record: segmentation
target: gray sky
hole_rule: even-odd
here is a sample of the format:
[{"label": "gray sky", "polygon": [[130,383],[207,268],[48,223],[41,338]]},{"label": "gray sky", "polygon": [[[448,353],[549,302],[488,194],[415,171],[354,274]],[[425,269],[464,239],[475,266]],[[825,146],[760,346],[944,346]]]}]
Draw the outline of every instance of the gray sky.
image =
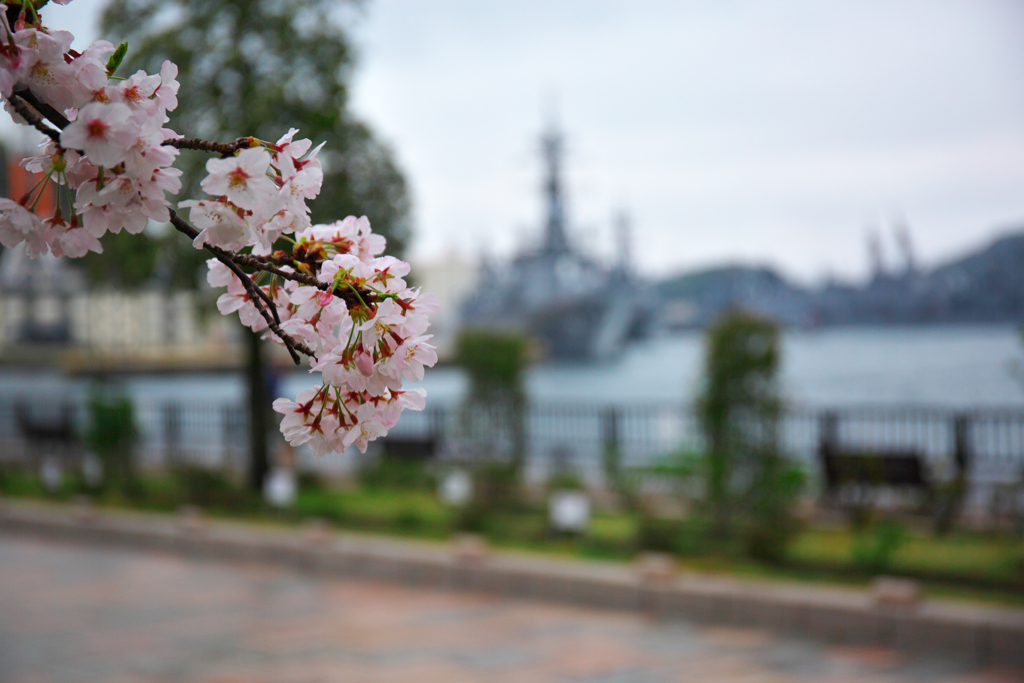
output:
[{"label": "gray sky", "polygon": [[[907,220],[921,260],[927,265],[983,244],[998,232],[1024,223],[1024,4],[1008,1],[705,2],[578,0],[375,0],[355,30],[361,58],[354,85],[354,107],[394,148],[413,190],[417,236],[412,257],[433,258],[453,249],[471,257],[482,250],[504,256],[537,235],[541,218],[537,135],[555,111],[568,142],[569,215],[576,238],[595,254],[611,254],[611,212],[625,206],[633,216],[637,265],[653,274],[734,261],[776,264],[800,280],[816,281],[828,272],[850,278],[866,273],[865,230]],[[47,23],[75,25],[80,35],[100,0],[77,0],[68,7],[49,10]],[[895,252],[891,235],[885,234],[888,255]]]}]

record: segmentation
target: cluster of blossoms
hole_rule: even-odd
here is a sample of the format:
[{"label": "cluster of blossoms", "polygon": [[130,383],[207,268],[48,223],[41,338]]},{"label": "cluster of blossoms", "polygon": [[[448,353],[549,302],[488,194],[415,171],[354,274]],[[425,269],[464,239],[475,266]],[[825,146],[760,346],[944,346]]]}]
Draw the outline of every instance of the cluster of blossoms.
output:
[{"label": "cluster of blossoms", "polygon": [[285,233],[296,233],[310,226],[309,211],[305,201],[319,195],[323,177],[322,168],[316,157],[322,144],[309,153],[311,142],[306,139],[295,141],[296,129],[292,129],[275,144],[248,148],[229,158],[208,160],[206,167],[208,175],[201,183],[201,189],[217,198],[182,202],[181,206],[191,207],[190,221],[202,231],[193,241],[197,248],[209,243],[231,250],[252,247],[255,254],[268,254],[272,244]]},{"label": "cluster of blossoms", "polygon": [[[364,452],[368,442],[387,433],[405,408],[422,410],[426,393],[421,389],[403,390],[403,380],[421,381],[425,366],[432,366],[438,358],[426,332],[429,324],[426,315],[438,309],[437,297],[408,287],[402,277],[409,273],[409,265],[390,256],[381,256],[385,239],[371,232],[368,220],[351,217],[328,225],[315,225],[297,233],[291,253],[276,251],[267,260],[288,271],[313,276],[302,283],[291,280],[258,286],[275,304],[281,320],[280,330],[301,341],[314,352],[310,359],[311,370],[322,372],[322,388],[300,393],[295,402],[282,397],[274,402],[274,409],[285,415],[280,428],[291,445],[307,443],[317,456],[356,444]],[[217,259],[209,260],[208,283],[228,289],[216,302],[222,314],[238,311],[241,321],[256,332],[268,328],[267,318],[258,311],[250,289]],[[280,335],[267,329],[265,336],[280,342]]]},{"label": "cluster of blossoms", "polygon": [[[318,196],[324,176],[314,148],[293,129],[275,143],[245,137],[229,144],[184,139],[164,126],[177,103],[177,66],[165,61],[156,76],[140,71],[125,80],[112,76],[126,49],[100,40],[80,53],[71,49],[72,34],[43,28],[32,2],[0,7],[0,95],[14,120],[43,131],[42,153],[23,161],[25,168],[41,175],[38,184],[24,198],[0,200],[0,243],[9,248],[25,242],[28,253],[75,257],[102,250],[99,240],[107,231],[138,233],[152,220],[168,223],[192,238],[194,247],[211,251],[208,280],[213,287],[227,287],[216,303],[223,314],[237,312],[243,325],[286,347],[298,363],[298,351],[309,356],[310,371],[323,373],[321,387],[300,393],[296,401],[277,399],[273,408],[284,415],[280,428],[291,445],[308,444],[317,456],[355,444],[361,450],[394,426],[404,408],[422,410],[425,398],[423,389],[403,390],[403,381],[419,381],[438,357],[429,341],[427,315],[438,308],[437,298],[407,286],[408,264],[383,254],[385,239],[371,231],[368,219],[351,217],[328,225],[311,225],[307,201]],[[166,194],[180,191],[180,171],[172,167],[180,148],[214,151],[222,157],[208,160],[201,187],[211,198],[180,202],[189,212],[190,225],[170,210]],[[57,183],[72,208],[71,215],[40,218],[33,212],[50,179]],[[283,239],[290,250],[274,249]]]},{"label": "cluster of blossoms", "polygon": [[[28,22],[32,3],[28,3],[12,27],[4,6],[0,53],[0,94],[5,100],[5,107],[17,123],[28,123],[12,102],[12,96],[47,109],[56,124],[66,123],[59,135],[45,138],[40,155],[22,161],[27,170],[44,174],[34,190],[18,200],[5,199],[0,202],[0,243],[9,248],[25,240],[32,255],[51,251],[58,256],[81,257],[88,251],[101,252],[99,240],[107,231],[138,233],[146,227],[149,219],[165,222],[169,220],[166,192],[177,193],[180,189],[180,171],[171,167],[179,151],[163,142],[178,136],[162,126],[168,121],[167,112],[177,107],[177,66],[165,61],[158,76],[139,71],[128,79],[112,79],[114,45],[100,40],[79,53],[71,49],[72,33],[47,29]],[[30,211],[42,195],[50,177],[69,195],[74,191],[72,216],[64,217],[58,209],[54,215],[41,220]]]}]

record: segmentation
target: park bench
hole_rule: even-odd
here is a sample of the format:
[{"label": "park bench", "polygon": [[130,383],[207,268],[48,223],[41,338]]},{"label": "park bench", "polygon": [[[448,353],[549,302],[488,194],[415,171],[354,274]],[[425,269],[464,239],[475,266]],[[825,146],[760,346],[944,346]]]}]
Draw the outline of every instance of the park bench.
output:
[{"label": "park bench", "polygon": [[959,515],[967,485],[967,472],[970,459],[969,416],[962,414],[953,415],[951,422],[953,441],[952,463],[954,467],[954,476],[946,481],[936,481],[927,468],[924,452],[913,448],[872,449],[840,447],[838,437],[838,415],[829,411],[822,416],[819,447],[819,455],[824,484],[823,498],[826,504],[846,509],[856,521],[864,521],[868,508],[877,506],[881,491],[920,494],[914,497],[916,512],[929,512],[934,518],[937,531],[944,532],[950,529]]},{"label": "park bench", "polygon": [[824,443],[820,449],[821,463],[825,482],[826,496],[835,497],[844,486],[889,487],[907,490],[917,490],[927,495],[932,491],[921,454],[913,450],[889,450],[879,451],[857,450],[841,450]]},{"label": "park bench", "polygon": [[919,503],[924,504],[932,499],[933,490],[922,452],[911,448],[881,449],[847,448],[840,446],[838,438],[838,416],[833,413],[826,413],[823,417],[818,451],[824,484],[823,499],[830,506],[849,509],[854,515],[862,515],[868,508],[877,504],[878,495],[884,490],[921,494]]},{"label": "park bench", "polygon": [[45,457],[69,458],[77,450],[78,441],[74,423],[74,410],[70,403],[62,403],[56,412],[40,413],[30,410],[27,403],[20,401],[15,406],[15,416],[20,436],[25,445],[27,457],[32,461],[38,462]]},{"label": "park bench", "polygon": [[438,440],[435,435],[418,437],[414,436],[388,436],[383,438],[383,451],[389,457],[396,459],[410,461],[425,461],[433,459],[438,451]]}]

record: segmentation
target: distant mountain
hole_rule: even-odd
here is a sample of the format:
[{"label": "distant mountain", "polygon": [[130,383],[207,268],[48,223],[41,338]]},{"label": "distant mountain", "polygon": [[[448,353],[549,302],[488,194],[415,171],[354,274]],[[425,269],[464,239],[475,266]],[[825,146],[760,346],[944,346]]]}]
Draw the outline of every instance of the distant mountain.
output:
[{"label": "distant mountain", "polygon": [[998,240],[985,250],[934,270],[928,277],[928,290],[941,306],[935,313],[960,320],[984,322],[1007,321],[1024,322],[1024,232],[1006,236]]},{"label": "distant mountain", "polygon": [[666,305],[666,325],[671,328],[703,327],[728,307],[740,307],[772,318],[786,325],[804,325],[814,296],[809,292],[788,282],[774,270],[768,267],[751,267],[734,265],[703,270],[678,276],[658,283],[657,289]]},{"label": "distant mountain", "polygon": [[860,286],[832,283],[817,289],[803,288],[789,282],[775,270],[767,267],[730,266],[703,270],[670,278],[659,283],[658,290],[664,302],[665,325],[671,328],[702,327],[732,305],[768,316],[787,326],[884,325],[972,323],[1024,323],[1024,232],[1016,232],[1000,238],[983,250],[927,271],[878,272],[868,283]]}]

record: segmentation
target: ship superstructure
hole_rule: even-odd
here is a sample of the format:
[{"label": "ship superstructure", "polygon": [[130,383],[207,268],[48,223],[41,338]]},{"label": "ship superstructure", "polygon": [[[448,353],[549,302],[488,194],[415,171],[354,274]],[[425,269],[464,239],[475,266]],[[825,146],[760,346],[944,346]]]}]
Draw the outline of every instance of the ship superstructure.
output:
[{"label": "ship superstructure", "polygon": [[618,354],[629,341],[647,333],[653,310],[653,290],[637,280],[631,271],[628,256],[628,218],[620,218],[617,264],[607,268],[572,245],[567,229],[564,186],[562,181],[563,137],[557,129],[551,127],[541,138],[545,170],[543,189],[545,204],[545,222],[543,238],[538,247],[521,252],[506,266],[486,261],[482,263],[478,286],[473,296],[464,302],[462,319],[465,326],[517,329],[528,333],[541,343],[548,358],[569,361],[591,361],[608,359]]}]

